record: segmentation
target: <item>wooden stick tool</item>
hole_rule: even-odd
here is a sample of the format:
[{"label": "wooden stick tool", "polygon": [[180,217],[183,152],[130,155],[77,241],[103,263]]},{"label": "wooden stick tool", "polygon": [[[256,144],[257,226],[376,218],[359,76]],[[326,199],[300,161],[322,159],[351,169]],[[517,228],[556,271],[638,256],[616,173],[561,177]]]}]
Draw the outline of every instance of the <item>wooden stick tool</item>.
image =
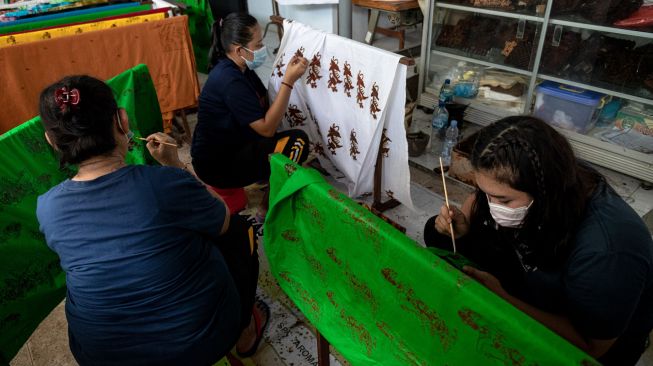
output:
[{"label": "wooden stick tool", "polygon": [[[167,145],[169,146],[178,147],[176,144],[165,142],[155,140],[151,140],[157,143]],[[145,141],[149,142],[150,140],[141,137],[137,137],[137,139],[144,141]]]},{"label": "wooden stick tool", "polygon": [[[448,199],[448,195],[447,191],[443,165],[442,158],[440,157],[439,159],[441,175],[442,179],[446,205],[448,210],[450,210],[450,205]],[[453,252],[455,253],[457,252],[456,245],[455,237],[454,233],[453,224],[452,221],[449,225],[450,231],[453,247]]]}]

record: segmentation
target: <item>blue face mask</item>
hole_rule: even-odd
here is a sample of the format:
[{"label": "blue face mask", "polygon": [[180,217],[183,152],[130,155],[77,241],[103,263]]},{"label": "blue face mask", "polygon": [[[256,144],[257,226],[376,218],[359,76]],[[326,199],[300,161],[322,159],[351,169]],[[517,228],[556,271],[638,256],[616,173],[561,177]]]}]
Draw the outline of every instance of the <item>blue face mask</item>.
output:
[{"label": "blue face mask", "polygon": [[254,57],[252,61],[250,61],[241,56],[245,61],[248,68],[252,70],[255,69],[260,66],[266,61],[267,55],[267,51],[265,46],[263,46],[263,47],[255,51],[250,50],[244,47],[243,48],[248,51],[252,53]]},{"label": "blue face mask", "polygon": [[133,138],[134,134],[130,129],[126,134],[123,128],[119,111],[117,111],[116,114],[119,129],[121,130],[127,139],[128,145],[128,151],[132,151],[135,145],[135,141]]}]

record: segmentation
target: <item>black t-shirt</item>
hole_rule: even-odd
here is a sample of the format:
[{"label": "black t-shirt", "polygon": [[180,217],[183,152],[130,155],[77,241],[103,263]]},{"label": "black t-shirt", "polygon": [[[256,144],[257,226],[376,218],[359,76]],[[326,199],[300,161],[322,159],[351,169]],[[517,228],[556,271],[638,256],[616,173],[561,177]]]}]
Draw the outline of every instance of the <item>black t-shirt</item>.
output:
[{"label": "black t-shirt", "polygon": [[256,74],[247,67],[243,73],[234,62],[227,58],[222,58],[211,71],[199,97],[198,122],[194,132],[191,154],[194,161],[207,160],[212,161],[221,157],[229,158],[229,153],[250,141],[255,141],[262,138],[248,125],[258,120],[264,118],[267,107],[267,93],[266,89]]},{"label": "black t-shirt", "polygon": [[[566,315],[583,336],[592,339],[619,339],[607,353],[598,360],[604,363],[624,365],[638,358],[644,341],[653,328],[653,241],[650,233],[641,218],[606,183],[600,183],[588,205],[585,218],[577,228],[568,258],[564,266],[544,269],[538,267],[527,245],[518,240],[515,230],[499,228],[490,220],[477,230],[460,239],[461,253],[498,278],[507,291],[536,307],[549,312]],[[450,247],[448,237],[424,233],[428,246]]]}]

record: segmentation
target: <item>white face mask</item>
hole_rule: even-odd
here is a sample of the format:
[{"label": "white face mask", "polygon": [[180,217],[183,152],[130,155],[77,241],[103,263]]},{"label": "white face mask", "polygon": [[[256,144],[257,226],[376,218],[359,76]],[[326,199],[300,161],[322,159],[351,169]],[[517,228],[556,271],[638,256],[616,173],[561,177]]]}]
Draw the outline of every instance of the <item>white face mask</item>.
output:
[{"label": "white face mask", "polygon": [[503,227],[516,228],[522,225],[523,221],[527,214],[529,209],[534,201],[531,201],[528,206],[525,206],[517,208],[512,208],[497,204],[491,203],[489,197],[486,196],[488,201],[490,213],[495,222],[499,225]]}]

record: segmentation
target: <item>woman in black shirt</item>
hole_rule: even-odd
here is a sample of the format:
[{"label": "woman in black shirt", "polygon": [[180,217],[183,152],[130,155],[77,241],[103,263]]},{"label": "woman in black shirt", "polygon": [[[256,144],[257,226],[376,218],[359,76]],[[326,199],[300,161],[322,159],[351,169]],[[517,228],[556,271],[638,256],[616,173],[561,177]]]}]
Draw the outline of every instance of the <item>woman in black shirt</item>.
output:
[{"label": "woman in black shirt", "polygon": [[634,365],[643,352],[653,325],[653,243],[651,235],[642,220],[608,185],[599,173],[576,159],[570,145],[564,137],[541,120],[526,116],[505,118],[481,130],[473,148],[471,160],[478,189],[464,203],[460,209],[441,207],[440,215],[430,218],[425,227],[425,241],[428,246],[451,248],[448,224],[452,222],[460,253],[477,264],[479,268],[463,267],[465,272],[508,301],[606,365]]}]

